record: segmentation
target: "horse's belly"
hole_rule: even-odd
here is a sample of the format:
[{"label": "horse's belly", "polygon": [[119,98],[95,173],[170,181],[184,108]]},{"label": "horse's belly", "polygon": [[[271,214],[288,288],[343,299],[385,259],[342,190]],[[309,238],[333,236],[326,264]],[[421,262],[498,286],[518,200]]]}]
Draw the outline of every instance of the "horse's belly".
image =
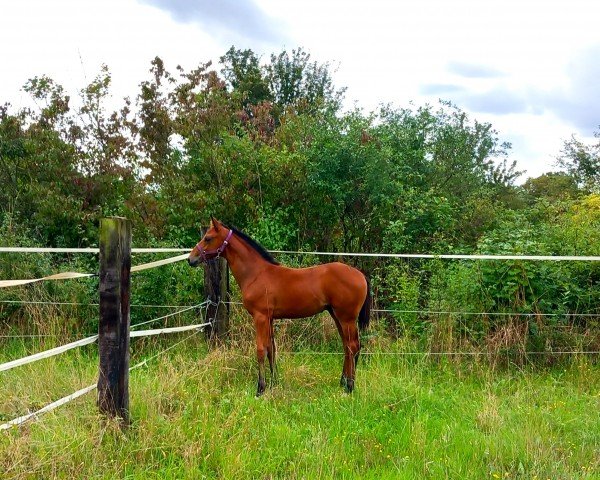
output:
[{"label": "horse's belly", "polygon": [[273,312],[273,318],[277,319],[286,318],[292,319],[309,317],[317,314],[325,310],[326,305],[305,305],[289,306],[275,308]]},{"label": "horse's belly", "polygon": [[315,315],[325,310],[327,303],[325,298],[316,292],[309,289],[299,290],[295,290],[291,284],[287,289],[283,290],[274,300],[273,318],[302,318]]},{"label": "horse's belly", "polygon": [[306,292],[296,295],[293,291],[289,290],[275,295],[267,293],[263,295],[254,296],[247,298],[243,298],[243,303],[245,307],[253,316],[255,312],[260,312],[276,319],[289,318],[301,318],[313,316],[325,310],[327,306],[327,302],[315,295],[311,295]]}]

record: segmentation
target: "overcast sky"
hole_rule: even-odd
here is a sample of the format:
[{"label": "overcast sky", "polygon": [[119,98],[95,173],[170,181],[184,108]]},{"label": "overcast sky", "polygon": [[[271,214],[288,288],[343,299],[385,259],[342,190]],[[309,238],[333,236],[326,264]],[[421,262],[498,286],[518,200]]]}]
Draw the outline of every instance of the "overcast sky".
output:
[{"label": "overcast sky", "polygon": [[513,143],[512,158],[533,177],[551,169],[564,140],[574,134],[589,142],[600,124],[600,4],[595,0],[389,0],[236,0],[4,0],[0,5],[0,57],[2,64],[0,79],[0,103],[9,102],[16,107],[28,104],[28,95],[20,90],[25,81],[35,75],[48,74],[73,94],[97,74],[102,63],[108,64],[113,77],[113,93],[117,98],[136,95],[139,82],[147,78],[150,59],[159,54],[171,71],[179,64],[188,69],[208,60],[217,60],[232,45],[253,50],[267,59],[270,53],[302,46],[319,62],[330,62],[338,68],[334,77],[337,87],[347,86],[347,107],[356,105],[370,112],[382,102],[400,107],[436,102],[440,98],[452,101],[479,120],[492,122],[503,140]]}]

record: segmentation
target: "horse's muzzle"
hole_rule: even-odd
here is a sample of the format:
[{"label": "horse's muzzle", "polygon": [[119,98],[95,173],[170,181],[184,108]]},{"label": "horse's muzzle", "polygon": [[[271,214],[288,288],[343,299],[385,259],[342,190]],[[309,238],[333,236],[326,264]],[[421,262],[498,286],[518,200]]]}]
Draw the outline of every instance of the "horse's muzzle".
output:
[{"label": "horse's muzzle", "polygon": [[197,267],[200,263],[200,257],[188,257],[188,263],[190,267]]}]

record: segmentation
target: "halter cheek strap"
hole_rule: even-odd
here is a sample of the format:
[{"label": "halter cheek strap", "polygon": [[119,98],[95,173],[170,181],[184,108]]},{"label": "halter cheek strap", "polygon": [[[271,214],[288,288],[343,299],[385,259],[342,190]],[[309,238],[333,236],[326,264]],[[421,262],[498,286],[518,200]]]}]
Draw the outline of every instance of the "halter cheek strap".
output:
[{"label": "halter cheek strap", "polygon": [[[229,230],[229,232],[226,237],[226,238],[220,247],[216,249],[210,250],[205,250],[201,247],[200,242],[196,245],[196,249],[197,249],[203,261],[205,262],[211,258],[219,258],[227,246],[233,234],[233,230]],[[207,256],[215,254],[217,255],[214,257],[209,257]]]}]

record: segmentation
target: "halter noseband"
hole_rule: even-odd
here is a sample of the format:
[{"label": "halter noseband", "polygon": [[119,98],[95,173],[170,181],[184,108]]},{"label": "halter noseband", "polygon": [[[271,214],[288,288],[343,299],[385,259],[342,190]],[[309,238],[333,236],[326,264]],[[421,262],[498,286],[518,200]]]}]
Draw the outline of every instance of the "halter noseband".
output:
[{"label": "halter noseband", "polygon": [[209,261],[208,255],[216,254],[216,256],[210,258],[219,258],[229,243],[229,241],[233,234],[233,230],[231,228],[225,239],[220,247],[216,249],[210,250],[204,250],[201,246],[199,241],[195,248],[198,250],[203,262]]}]

